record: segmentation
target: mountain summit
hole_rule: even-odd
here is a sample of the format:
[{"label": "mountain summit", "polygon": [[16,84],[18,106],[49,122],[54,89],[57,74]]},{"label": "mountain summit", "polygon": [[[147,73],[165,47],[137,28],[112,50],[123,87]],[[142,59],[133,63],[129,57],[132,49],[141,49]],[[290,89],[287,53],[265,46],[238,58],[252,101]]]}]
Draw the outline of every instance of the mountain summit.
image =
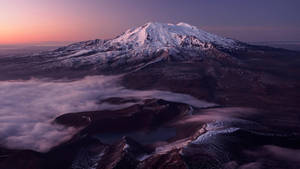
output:
[{"label": "mountain summit", "polygon": [[112,40],[111,40],[110,44],[114,44],[118,43],[124,45],[131,46],[136,49],[139,49],[147,47],[151,49],[160,49],[170,47],[181,47],[186,44],[188,44],[199,47],[206,48],[211,45],[206,44],[213,44],[221,46],[227,48],[232,48],[237,47],[237,42],[231,39],[220,37],[216,35],[206,32],[197,28],[186,23],[178,23],[177,25],[173,24],[167,24],[150,22],[139,27],[127,30],[124,34]]}]

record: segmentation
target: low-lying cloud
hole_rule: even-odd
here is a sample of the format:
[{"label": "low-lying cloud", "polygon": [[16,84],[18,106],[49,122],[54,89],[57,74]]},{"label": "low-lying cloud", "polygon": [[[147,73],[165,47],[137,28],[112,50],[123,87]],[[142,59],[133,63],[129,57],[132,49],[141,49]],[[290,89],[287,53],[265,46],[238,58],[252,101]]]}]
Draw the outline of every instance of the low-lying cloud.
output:
[{"label": "low-lying cloud", "polygon": [[0,144],[10,148],[29,149],[40,151],[46,151],[53,146],[72,137],[76,130],[72,128],[67,128],[53,124],[52,122],[54,118],[64,113],[85,111],[90,110],[95,110],[99,108],[96,102],[96,99],[98,95],[105,92],[105,88],[109,86],[115,77],[89,77],[84,79],[70,82],[64,81],[48,82],[44,80],[12,81],[0,82]]},{"label": "low-lying cloud", "polygon": [[164,91],[139,91],[126,89],[118,85],[118,81],[119,77],[115,76],[93,76],[84,78],[80,80],[72,81],[51,81],[44,79],[35,79],[24,81],[4,81],[0,82],[0,145],[10,148],[23,149],[30,149],[38,151],[46,151],[58,144],[71,138],[77,131],[77,129],[65,127],[53,124],[53,120],[60,115],[72,112],[77,112],[99,110],[110,108],[118,109],[118,105],[114,105],[107,106],[99,104],[99,101],[111,97],[126,97],[149,98],[158,98],[177,102],[188,103],[196,107],[200,107],[215,106],[213,104],[198,100],[188,95],[175,93]]}]

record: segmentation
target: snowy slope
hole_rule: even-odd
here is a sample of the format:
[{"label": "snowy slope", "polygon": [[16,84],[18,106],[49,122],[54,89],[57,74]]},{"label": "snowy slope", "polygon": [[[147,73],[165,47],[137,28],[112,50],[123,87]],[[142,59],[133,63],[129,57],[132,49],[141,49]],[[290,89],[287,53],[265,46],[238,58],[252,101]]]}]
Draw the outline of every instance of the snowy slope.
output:
[{"label": "snowy slope", "polygon": [[124,34],[114,39],[109,42],[111,44],[120,44],[128,46],[132,45],[133,49],[141,49],[145,48],[152,49],[158,49],[166,47],[181,47],[185,44],[190,44],[196,46],[200,46],[205,48],[205,44],[212,43],[228,48],[233,48],[237,47],[237,43],[233,40],[226,38],[220,37],[216,35],[208,33],[195,27],[185,23],[180,23],[176,25],[172,24],[152,23],[150,22],[140,27],[126,31]]}]

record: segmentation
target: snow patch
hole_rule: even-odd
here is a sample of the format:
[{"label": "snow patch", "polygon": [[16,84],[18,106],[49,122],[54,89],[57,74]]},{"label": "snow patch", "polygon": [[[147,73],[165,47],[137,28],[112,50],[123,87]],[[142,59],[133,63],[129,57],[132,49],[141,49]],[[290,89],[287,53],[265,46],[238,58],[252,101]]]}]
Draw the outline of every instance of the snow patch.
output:
[{"label": "snow patch", "polygon": [[125,144],[123,148],[123,151],[127,151],[130,147],[130,145],[126,144]]}]

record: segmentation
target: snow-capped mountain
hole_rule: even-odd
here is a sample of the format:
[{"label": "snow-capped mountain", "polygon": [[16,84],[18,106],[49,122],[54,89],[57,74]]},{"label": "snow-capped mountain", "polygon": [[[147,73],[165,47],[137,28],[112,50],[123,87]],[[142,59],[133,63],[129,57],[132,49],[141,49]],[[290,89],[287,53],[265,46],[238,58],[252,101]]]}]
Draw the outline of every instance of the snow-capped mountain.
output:
[{"label": "snow-capped mountain", "polygon": [[242,43],[231,39],[222,37],[206,32],[188,24],[184,23],[173,24],[153,23],[150,22],[142,26],[128,30],[116,38],[108,40],[94,40],[76,43],[58,49],[53,51],[40,53],[39,56],[47,59],[47,65],[41,65],[46,68],[53,67],[69,67],[76,68],[84,66],[92,66],[98,69],[115,68],[117,67],[130,65],[131,67],[126,69],[132,69],[144,67],[150,64],[165,60],[175,60],[198,59],[205,55],[211,51],[235,50],[243,47]]},{"label": "snow-capped mountain", "polygon": [[200,48],[204,50],[208,48],[212,47],[213,44],[221,46],[227,48],[233,48],[237,47],[237,43],[233,40],[217,36],[213,34],[208,33],[188,24],[184,23],[180,23],[176,25],[172,24],[152,23],[148,23],[143,26],[126,31],[125,33],[109,42],[110,45],[118,45],[125,46],[129,49],[142,50],[159,50],[167,48],[171,48],[178,47],[176,48],[186,47],[196,47]]}]

